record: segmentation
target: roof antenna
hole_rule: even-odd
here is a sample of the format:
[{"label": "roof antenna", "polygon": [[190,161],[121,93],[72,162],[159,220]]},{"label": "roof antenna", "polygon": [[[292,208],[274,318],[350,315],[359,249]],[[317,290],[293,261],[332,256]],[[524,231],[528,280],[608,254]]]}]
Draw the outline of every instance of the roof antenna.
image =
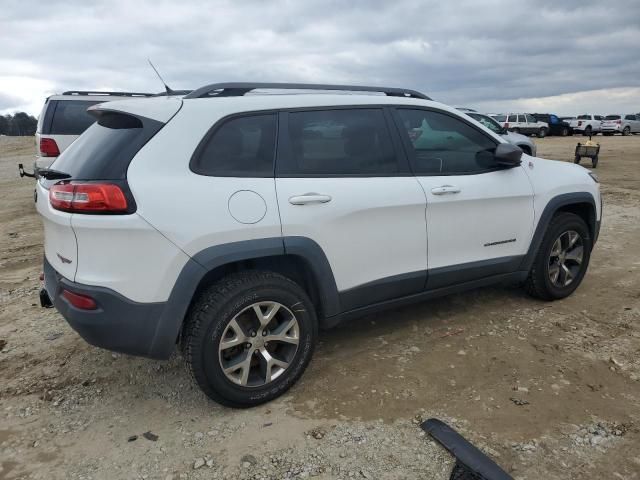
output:
[{"label": "roof antenna", "polygon": [[174,94],[174,92],[166,83],[156,68],[152,63],[150,59],[148,57],[148,62],[153,70],[154,70],[156,74],[165,87],[166,93],[168,96]]}]

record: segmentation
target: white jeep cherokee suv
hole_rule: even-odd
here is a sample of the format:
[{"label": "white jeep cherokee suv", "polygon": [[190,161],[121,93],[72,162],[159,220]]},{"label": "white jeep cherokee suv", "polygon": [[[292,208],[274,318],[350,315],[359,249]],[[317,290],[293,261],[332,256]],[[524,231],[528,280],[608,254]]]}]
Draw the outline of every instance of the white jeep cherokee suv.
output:
[{"label": "white jeep cherokee suv", "polygon": [[[476,121],[417,92],[402,89],[305,84],[213,84],[183,97],[117,101],[91,107],[97,120],[38,180],[36,202],[44,223],[45,245],[43,305],[53,304],[77,332],[91,344],[126,353],[166,360],[178,344],[195,379],[207,396],[228,406],[245,407],[268,401],[283,393],[301,376],[312,356],[318,330],[355,316],[495,283],[520,283],[534,296],[551,301],[571,294],[583,280],[600,227],[601,199],[595,177],[578,165],[530,157]],[[298,90],[298,94],[260,94],[256,89]],[[328,94],[332,90],[348,90],[352,94]]]}]

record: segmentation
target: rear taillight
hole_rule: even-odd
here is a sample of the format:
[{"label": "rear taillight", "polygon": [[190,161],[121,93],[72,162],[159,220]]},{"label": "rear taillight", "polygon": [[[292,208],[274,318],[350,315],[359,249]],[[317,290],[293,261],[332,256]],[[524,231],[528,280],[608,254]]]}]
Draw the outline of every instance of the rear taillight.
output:
[{"label": "rear taillight", "polygon": [[44,157],[56,157],[60,155],[59,149],[54,139],[48,138],[40,138],[40,155]]},{"label": "rear taillight", "polygon": [[504,128],[507,129],[509,128],[509,123],[505,123]]},{"label": "rear taillight", "polygon": [[49,192],[50,205],[55,209],[72,213],[126,213],[128,208],[128,203],[125,194],[119,185],[109,183],[61,183],[51,186]]},{"label": "rear taillight", "polygon": [[616,123],[617,124],[621,124],[621,120],[620,119],[616,120],[615,124]]},{"label": "rear taillight", "polygon": [[62,295],[70,304],[79,309],[88,310],[93,310],[97,309],[97,304],[95,300],[89,296],[75,293],[63,288]]}]

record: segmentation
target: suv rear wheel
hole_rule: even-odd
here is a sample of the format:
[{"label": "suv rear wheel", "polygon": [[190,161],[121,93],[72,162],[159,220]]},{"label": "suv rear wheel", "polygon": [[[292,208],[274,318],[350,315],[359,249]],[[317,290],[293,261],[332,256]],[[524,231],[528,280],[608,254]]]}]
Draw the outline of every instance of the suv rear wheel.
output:
[{"label": "suv rear wheel", "polygon": [[592,133],[592,128],[589,124],[584,130],[583,135],[586,136],[590,136]]},{"label": "suv rear wheel", "polygon": [[538,138],[543,138],[545,137],[547,133],[547,129],[543,127],[539,129],[538,134],[537,133]]},{"label": "suv rear wheel", "polygon": [[195,380],[207,396],[221,404],[232,407],[251,407],[271,400],[281,395],[293,385],[303,373],[311,358],[317,338],[317,324],[314,306],[302,288],[288,278],[272,272],[242,272],[225,277],[204,291],[189,312],[182,340],[182,350],[187,366]]},{"label": "suv rear wheel", "polygon": [[567,297],[579,286],[586,272],[589,262],[592,244],[587,225],[581,217],[571,213],[560,213],[555,216],[550,223],[544,236],[524,287],[530,295],[546,300],[553,300]]}]

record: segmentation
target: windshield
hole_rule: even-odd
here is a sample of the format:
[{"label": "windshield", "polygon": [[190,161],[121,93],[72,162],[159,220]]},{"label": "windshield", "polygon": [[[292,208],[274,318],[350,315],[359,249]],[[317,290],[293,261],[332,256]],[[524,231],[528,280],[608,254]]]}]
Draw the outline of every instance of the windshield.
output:
[{"label": "windshield", "polygon": [[496,115],[492,117],[498,122],[502,122],[506,121],[506,115]]},{"label": "windshield", "polygon": [[605,120],[616,120],[621,119],[621,116],[619,115],[607,115],[605,118]]},{"label": "windshield", "polygon": [[467,115],[478,121],[480,123],[494,132],[500,134],[502,133],[503,129],[499,123],[489,116],[475,113],[469,113],[468,111]]}]

